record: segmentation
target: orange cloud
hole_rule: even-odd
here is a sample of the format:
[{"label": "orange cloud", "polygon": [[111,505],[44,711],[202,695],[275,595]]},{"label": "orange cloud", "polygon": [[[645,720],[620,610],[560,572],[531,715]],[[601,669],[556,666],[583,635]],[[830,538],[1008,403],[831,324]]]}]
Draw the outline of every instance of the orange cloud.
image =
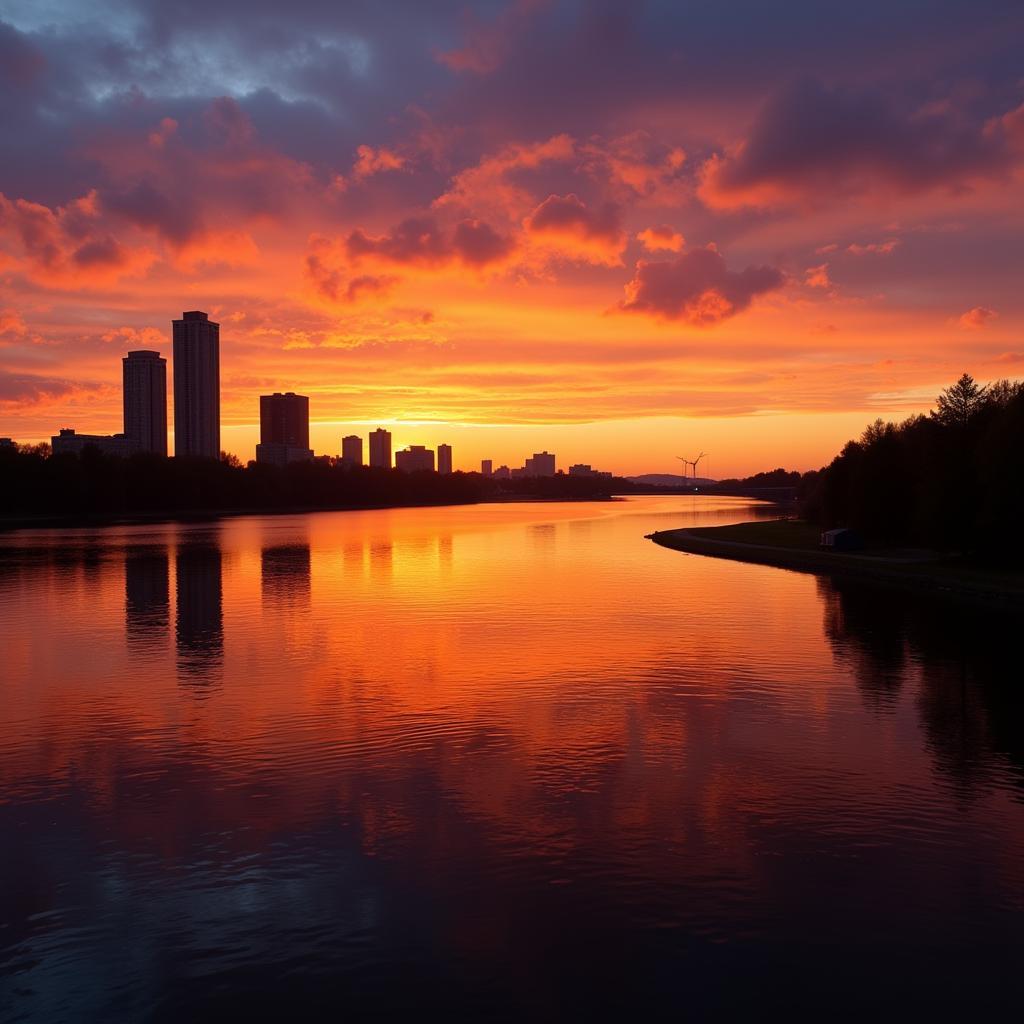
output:
[{"label": "orange cloud", "polygon": [[555,251],[561,256],[598,264],[620,265],[622,252],[626,244],[626,236],[621,225],[618,208],[609,203],[596,210],[589,208],[573,193],[564,196],[551,195],[524,220],[524,227],[532,241]]},{"label": "orange cloud", "polygon": [[681,252],[685,245],[685,240],[682,234],[674,230],[671,226],[661,225],[645,229],[636,235],[637,240],[641,242],[648,251],[664,251]]},{"label": "orange cloud", "polygon": [[376,174],[394,170],[400,170],[406,167],[407,162],[404,157],[384,147],[378,149],[365,145],[359,145],[357,149],[357,159],[353,167],[352,176],[354,180],[363,180]]},{"label": "orange cloud", "polygon": [[453,206],[474,211],[496,209],[513,218],[534,204],[535,200],[526,188],[508,179],[516,172],[536,170],[546,164],[568,162],[576,157],[575,141],[568,134],[559,134],[539,143],[510,145],[503,148],[495,155],[484,157],[476,164],[464,169],[455,175],[448,190],[434,201],[436,207]]},{"label": "orange cloud", "polygon": [[132,326],[123,326],[104,332],[101,336],[103,341],[109,343],[117,343],[136,348],[144,347],[145,348],[158,349],[166,343],[166,335],[157,329],[152,327],[137,328]]},{"label": "orange cloud", "polygon": [[0,338],[5,337],[23,337],[28,333],[28,329],[22,316],[14,310],[8,309],[2,309],[0,312]]},{"label": "orange cloud", "polygon": [[648,132],[638,131],[606,141],[598,139],[592,140],[579,148],[586,168],[594,177],[605,177],[612,186],[622,186],[627,193],[656,203],[677,204],[691,187],[681,175],[688,157],[684,149],[677,146],[667,146],[658,142]]},{"label": "orange cloud", "polygon": [[875,254],[887,255],[892,253],[900,244],[900,239],[893,238],[879,243],[871,243],[864,245],[853,243],[848,246],[846,251],[854,255]]},{"label": "orange cloud", "polygon": [[0,245],[13,265],[33,280],[59,286],[111,282],[125,276],[140,274],[150,266],[156,256],[146,248],[132,249],[112,235],[98,208],[96,193],[91,192],[63,206],[54,208],[23,199],[11,200],[0,192]]},{"label": "orange cloud", "polygon": [[961,328],[972,330],[982,329],[987,326],[989,322],[998,316],[997,312],[991,309],[980,306],[976,306],[961,315],[958,319],[958,323]]},{"label": "orange cloud", "polygon": [[312,236],[305,259],[305,274],[317,295],[334,303],[349,304],[386,297],[398,282],[398,278],[390,275],[352,274],[343,247],[322,236]]},{"label": "orange cloud", "polygon": [[805,272],[805,282],[809,287],[825,289],[830,289],[833,284],[829,276],[829,266],[827,262],[814,267],[807,268]]}]

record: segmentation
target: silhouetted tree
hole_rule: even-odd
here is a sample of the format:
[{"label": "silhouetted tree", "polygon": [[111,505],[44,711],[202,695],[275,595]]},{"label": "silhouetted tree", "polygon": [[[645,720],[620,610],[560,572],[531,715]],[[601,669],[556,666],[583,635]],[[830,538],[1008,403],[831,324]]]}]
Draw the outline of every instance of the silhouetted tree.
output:
[{"label": "silhouetted tree", "polygon": [[985,403],[987,388],[978,386],[971,375],[964,373],[954,385],[942,391],[937,400],[937,409],[931,414],[945,425],[966,427]]}]

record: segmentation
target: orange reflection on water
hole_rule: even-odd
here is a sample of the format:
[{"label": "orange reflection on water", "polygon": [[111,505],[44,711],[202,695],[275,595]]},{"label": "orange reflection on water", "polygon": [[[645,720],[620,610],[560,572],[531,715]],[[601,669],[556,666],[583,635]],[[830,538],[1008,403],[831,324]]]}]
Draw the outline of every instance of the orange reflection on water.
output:
[{"label": "orange reflection on water", "polygon": [[[835,663],[813,577],[670,553],[643,539],[650,530],[692,521],[709,524],[755,514],[735,500],[647,499],[613,504],[444,508],[238,519],[208,526],[136,527],[82,534],[70,544],[41,533],[19,541],[36,547],[5,583],[4,606],[19,608],[17,629],[4,629],[8,663],[4,763],[8,794],[26,786],[84,785],[100,806],[113,800],[120,758],[187,761],[226,778],[210,813],[270,830],[313,817],[325,799],[337,808],[356,802],[350,777],[367,767],[402,786],[421,771],[467,814],[531,841],[565,844],[581,825],[574,800],[601,794],[603,825],[628,831],[669,821],[686,835],[670,809],[689,804],[707,828],[739,809],[800,803],[769,758],[795,745],[814,763],[856,764],[856,787],[874,770],[863,763],[861,737],[849,737],[850,670]],[[367,835],[409,830],[416,813],[360,808]],[[249,798],[222,805],[235,787],[263,789],[255,818]],[[883,752],[892,739],[871,722],[871,743]],[[103,737],[132,737],[113,759]]]}]

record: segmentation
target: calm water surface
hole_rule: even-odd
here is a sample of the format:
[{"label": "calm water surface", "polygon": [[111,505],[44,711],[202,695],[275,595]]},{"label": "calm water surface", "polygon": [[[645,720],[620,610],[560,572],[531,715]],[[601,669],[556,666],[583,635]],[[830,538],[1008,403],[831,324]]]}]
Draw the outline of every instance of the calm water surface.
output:
[{"label": "calm water surface", "polygon": [[643,538],[654,529],[742,520],[767,511],[738,500],[644,497],[619,503],[412,509],[56,532],[26,531],[0,536],[0,1020],[40,1021],[367,1018],[416,1012],[483,1018],[764,1016],[772,1010],[832,1017],[950,1017],[1019,1009],[1024,943],[1024,728],[1020,620],[802,574],[668,552]]}]

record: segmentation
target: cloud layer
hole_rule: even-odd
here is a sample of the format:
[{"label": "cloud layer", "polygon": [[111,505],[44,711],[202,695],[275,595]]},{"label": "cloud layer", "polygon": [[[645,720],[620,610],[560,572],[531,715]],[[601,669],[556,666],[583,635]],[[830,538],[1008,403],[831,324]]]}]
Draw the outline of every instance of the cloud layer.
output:
[{"label": "cloud layer", "polygon": [[0,342],[4,355],[2,435],[47,437],[66,415],[81,429],[117,428],[119,357],[133,344],[160,347],[170,319],[185,308],[207,308],[222,321],[227,421],[251,423],[260,388],[312,390],[314,418],[433,418],[530,423],[660,415],[876,409],[876,395],[923,402],[956,369],[998,376],[1019,347],[1024,308],[1018,280],[1024,199],[1024,96],[1019,65],[1024,9],[999,1],[830,8],[808,19],[801,5],[610,5],[551,0],[326,5],[322,0],[193,2],[10,0],[0,25]]}]

